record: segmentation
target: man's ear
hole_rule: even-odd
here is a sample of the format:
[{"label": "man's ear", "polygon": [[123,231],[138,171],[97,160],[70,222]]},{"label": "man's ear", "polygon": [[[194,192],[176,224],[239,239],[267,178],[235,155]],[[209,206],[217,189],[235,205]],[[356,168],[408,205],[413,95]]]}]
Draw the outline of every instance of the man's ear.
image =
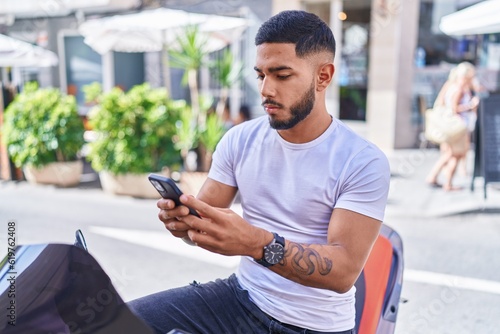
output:
[{"label": "man's ear", "polygon": [[317,89],[318,91],[322,91],[326,89],[332,81],[335,70],[335,66],[331,63],[327,63],[320,66],[317,78]]}]

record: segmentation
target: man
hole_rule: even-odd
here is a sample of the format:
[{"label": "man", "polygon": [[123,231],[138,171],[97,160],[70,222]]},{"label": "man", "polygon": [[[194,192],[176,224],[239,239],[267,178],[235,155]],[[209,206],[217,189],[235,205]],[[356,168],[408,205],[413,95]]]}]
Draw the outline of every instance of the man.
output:
[{"label": "man", "polygon": [[[382,152],[330,116],[326,109],[325,94],[334,74],[335,40],[329,27],[315,15],[301,11],[285,11],[276,15],[262,25],[256,36],[257,55],[255,69],[263,105],[267,115],[233,127],[220,142],[214,155],[211,170],[197,198],[182,195],[183,206],[175,207],[170,200],[158,200],[159,217],[174,236],[189,239],[198,246],[214,253],[243,256],[237,272],[227,279],[200,285],[196,284],[148,296],[130,304],[137,314],[162,334],[176,327],[192,333],[354,333],[355,314],[353,285],[361,271],[379,232],[385,209],[389,184],[389,165]],[[228,209],[238,190],[241,196],[243,218]],[[188,215],[188,207],[196,209],[203,219]]]}]

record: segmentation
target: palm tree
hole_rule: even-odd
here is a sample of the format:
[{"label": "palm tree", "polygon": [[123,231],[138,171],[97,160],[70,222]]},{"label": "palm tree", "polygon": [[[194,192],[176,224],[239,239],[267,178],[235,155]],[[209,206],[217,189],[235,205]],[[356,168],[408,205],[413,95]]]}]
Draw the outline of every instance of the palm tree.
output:
[{"label": "palm tree", "polygon": [[[233,64],[234,57],[228,48],[215,63],[208,62],[208,36],[199,32],[198,26],[186,26],[184,33],[176,37],[177,44],[172,47],[169,52],[171,67],[179,68],[184,70],[183,84],[189,85],[191,104],[191,115],[183,115],[182,120],[178,125],[178,135],[176,139],[176,144],[185,162],[185,160],[190,149],[198,146],[198,154],[202,157],[199,161],[201,170],[205,170],[209,165],[208,161],[217,143],[225,131],[220,119],[227,101],[230,87],[240,78],[242,64]],[[218,81],[221,87],[221,94],[216,109],[216,115],[207,119],[207,111],[211,104],[211,100],[199,95],[198,78],[198,72],[204,65],[213,70],[214,79]]]},{"label": "palm tree", "polygon": [[224,111],[225,106],[229,95],[229,89],[240,79],[243,67],[240,62],[234,64],[234,57],[229,49],[225,49],[222,57],[218,58],[215,63],[213,75],[216,80],[220,83],[221,88],[220,97],[217,104],[216,108],[216,112],[219,117],[221,117]]},{"label": "palm tree", "polygon": [[169,50],[170,64],[172,67],[185,70],[183,81],[183,85],[188,84],[190,92],[192,116],[194,122],[193,126],[197,125],[203,128],[206,120],[206,111],[200,109],[198,81],[198,72],[201,67],[205,65],[208,53],[207,47],[208,37],[200,34],[198,26],[194,25],[186,26],[184,34],[178,35],[176,39],[177,46]]}]

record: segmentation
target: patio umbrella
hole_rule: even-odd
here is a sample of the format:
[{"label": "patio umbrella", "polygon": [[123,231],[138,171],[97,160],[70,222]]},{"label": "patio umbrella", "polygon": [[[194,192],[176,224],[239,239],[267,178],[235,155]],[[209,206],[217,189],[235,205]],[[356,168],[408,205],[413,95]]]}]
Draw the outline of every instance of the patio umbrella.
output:
[{"label": "patio umbrella", "polygon": [[[198,26],[198,32],[206,37],[205,51],[209,52],[221,49],[240,37],[247,25],[247,21],[241,18],[193,13],[184,11],[163,8],[148,10],[132,14],[119,15],[89,20],[79,25],[79,31],[84,37],[84,42],[97,52],[104,55],[110,51],[127,52],[141,52],[164,51],[176,48],[176,39],[186,26],[193,25]],[[166,88],[170,91],[171,86],[170,82],[169,65],[164,68],[164,77]],[[168,56],[163,60],[168,63]]]},{"label": "patio umbrella", "polygon": [[8,36],[0,34],[0,67],[48,67],[58,65],[58,57],[54,52]]},{"label": "patio umbrella", "polygon": [[484,1],[463,9],[452,14],[447,15],[442,18],[440,22],[440,28],[446,35],[469,35],[495,33],[500,33],[500,1],[496,0],[490,0],[488,1]]},{"label": "patio umbrella", "polygon": [[207,51],[214,51],[222,48],[238,38],[246,27],[246,19],[215,15],[201,14],[163,8],[131,14],[119,15],[86,21],[80,25],[79,32],[85,37],[84,42],[100,54],[104,54],[110,51],[129,52],[142,52],[161,51],[166,46],[174,49],[176,36],[180,33],[182,28],[188,25],[197,25],[200,33],[204,34],[208,37]]}]

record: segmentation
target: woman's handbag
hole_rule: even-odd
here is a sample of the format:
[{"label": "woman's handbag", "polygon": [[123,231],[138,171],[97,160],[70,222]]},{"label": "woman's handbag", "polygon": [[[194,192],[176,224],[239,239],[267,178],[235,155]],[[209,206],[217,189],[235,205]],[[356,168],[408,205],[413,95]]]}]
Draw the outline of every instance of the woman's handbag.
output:
[{"label": "woman's handbag", "polygon": [[452,143],[467,133],[466,125],[463,119],[450,108],[442,107],[435,107],[425,111],[425,136],[428,140],[437,144],[445,143]]}]

